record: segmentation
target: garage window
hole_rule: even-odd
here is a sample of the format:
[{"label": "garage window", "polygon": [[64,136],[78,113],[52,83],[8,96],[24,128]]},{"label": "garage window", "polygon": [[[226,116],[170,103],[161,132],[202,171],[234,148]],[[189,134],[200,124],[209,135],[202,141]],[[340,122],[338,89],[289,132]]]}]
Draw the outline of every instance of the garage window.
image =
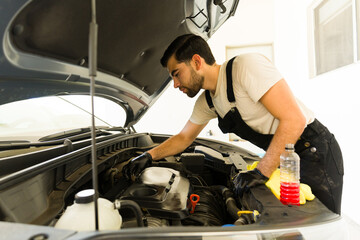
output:
[{"label": "garage window", "polygon": [[359,41],[360,43],[359,14],[359,4],[360,0],[324,0],[320,1],[316,1],[311,7],[310,18],[312,21],[312,32],[313,58],[312,62],[313,64],[311,71],[313,76],[328,72],[353,63],[359,60],[360,52]]}]

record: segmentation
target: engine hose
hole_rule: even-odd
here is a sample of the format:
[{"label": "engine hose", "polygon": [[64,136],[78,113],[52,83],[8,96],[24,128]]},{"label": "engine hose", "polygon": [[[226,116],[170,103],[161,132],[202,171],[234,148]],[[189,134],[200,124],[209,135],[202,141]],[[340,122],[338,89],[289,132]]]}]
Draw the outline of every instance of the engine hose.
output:
[{"label": "engine hose", "polygon": [[234,224],[237,225],[244,225],[249,223],[248,219],[244,216],[238,216],[238,212],[241,210],[237,207],[235,199],[233,197],[233,192],[228,189],[227,187],[219,185],[218,185],[210,187],[212,188],[216,191],[220,193],[223,197],[225,201],[227,210],[230,216],[235,220]]},{"label": "engine hose", "polygon": [[218,202],[221,201],[222,196],[213,190],[207,187],[198,187],[193,190],[195,194],[199,195],[200,199],[195,208],[195,212],[182,221],[183,225],[192,225],[213,226],[222,226],[226,216],[224,210],[225,205],[223,206]]},{"label": "engine hose", "polygon": [[144,221],[147,225],[146,220],[139,206],[135,201],[129,200],[116,200],[115,203],[115,208],[118,209],[127,209],[125,208],[132,210],[136,218],[136,220],[139,228],[140,227],[144,227]]}]

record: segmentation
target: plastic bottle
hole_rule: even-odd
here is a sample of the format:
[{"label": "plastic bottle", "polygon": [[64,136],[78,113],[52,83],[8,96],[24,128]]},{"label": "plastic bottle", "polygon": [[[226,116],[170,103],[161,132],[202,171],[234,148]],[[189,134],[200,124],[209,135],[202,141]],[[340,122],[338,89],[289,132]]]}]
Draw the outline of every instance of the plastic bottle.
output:
[{"label": "plastic bottle", "polygon": [[[60,218],[55,225],[55,228],[65,229],[79,231],[95,231],[95,220],[93,195],[95,193],[93,189],[87,189],[80,192],[76,194],[74,204],[68,207],[64,213]],[[114,204],[110,201],[106,199],[102,198],[98,198],[99,225],[99,230],[120,230],[122,222],[122,218],[117,209],[115,209]]]},{"label": "plastic bottle", "polygon": [[282,153],[280,157],[280,201],[285,205],[300,205],[300,159],[298,155],[294,149],[294,144],[286,144],[285,148],[285,152]]}]

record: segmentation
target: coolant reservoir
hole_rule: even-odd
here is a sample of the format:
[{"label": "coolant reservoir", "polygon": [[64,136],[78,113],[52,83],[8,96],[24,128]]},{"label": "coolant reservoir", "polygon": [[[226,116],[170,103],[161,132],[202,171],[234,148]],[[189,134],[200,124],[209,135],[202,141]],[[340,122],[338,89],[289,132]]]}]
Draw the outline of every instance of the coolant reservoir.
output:
[{"label": "coolant reservoir", "polygon": [[[83,190],[76,194],[74,204],[68,207],[64,213],[57,222],[55,226],[57,228],[79,231],[91,231],[95,230],[95,224],[94,203],[93,199],[94,191],[92,188],[87,190]],[[114,208],[114,204],[110,201],[106,199],[102,198],[98,198],[99,227],[99,230],[119,230],[122,224],[122,219],[117,209]]]}]

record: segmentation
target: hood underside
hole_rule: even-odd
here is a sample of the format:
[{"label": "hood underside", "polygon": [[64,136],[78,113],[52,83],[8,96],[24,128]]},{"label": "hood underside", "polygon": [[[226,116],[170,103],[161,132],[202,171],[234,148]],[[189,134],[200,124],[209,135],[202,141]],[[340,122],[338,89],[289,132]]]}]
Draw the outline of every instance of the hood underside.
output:
[{"label": "hood underside", "polygon": [[[193,33],[208,39],[229,16],[233,15],[237,5],[237,0],[221,2],[215,6],[213,1],[177,0],[166,1],[154,0],[149,1],[137,0],[126,1],[116,0],[96,1],[96,12],[98,31],[96,94],[115,101],[122,105],[128,113],[126,125],[130,126],[137,122],[146,110],[150,107],[166,88],[171,80],[166,70],[160,65],[160,59],[167,46],[177,36],[188,33]],[[3,104],[24,99],[43,96],[69,94],[89,94],[88,60],[89,24],[91,20],[91,0],[36,0],[32,1],[18,0],[12,1],[0,1],[0,32],[2,41],[0,53],[0,104]]]}]

